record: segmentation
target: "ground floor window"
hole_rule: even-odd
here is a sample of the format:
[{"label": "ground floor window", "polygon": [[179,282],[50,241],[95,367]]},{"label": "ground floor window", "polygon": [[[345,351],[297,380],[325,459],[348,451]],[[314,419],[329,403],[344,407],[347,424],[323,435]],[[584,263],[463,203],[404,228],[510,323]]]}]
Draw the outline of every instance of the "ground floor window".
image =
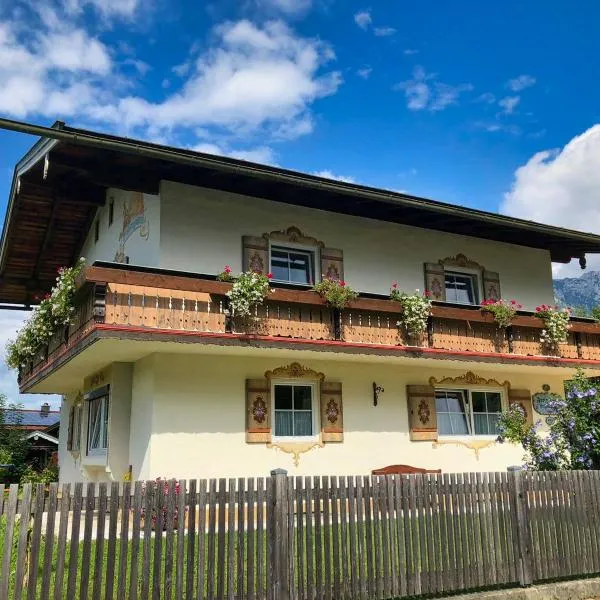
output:
[{"label": "ground floor window", "polygon": [[315,395],[313,384],[300,384],[281,382],[273,383],[274,409],[274,436],[283,438],[302,437],[310,437],[314,435],[314,413],[313,404]]},{"label": "ground floor window", "polygon": [[436,408],[438,424],[438,431],[440,435],[498,435],[498,420],[502,411],[502,395],[500,391],[478,390],[436,390]]},{"label": "ground floor window", "polygon": [[88,454],[100,454],[106,452],[108,445],[108,427],[109,405],[109,392],[107,387],[95,392],[88,396],[88,442],[87,446],[88,450]]}]

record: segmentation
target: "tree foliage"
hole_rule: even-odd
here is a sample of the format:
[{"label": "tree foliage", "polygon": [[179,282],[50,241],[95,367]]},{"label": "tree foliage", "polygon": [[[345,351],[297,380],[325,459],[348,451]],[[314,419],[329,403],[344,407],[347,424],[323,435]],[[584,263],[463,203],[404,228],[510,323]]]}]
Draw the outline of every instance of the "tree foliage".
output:
[{"label": "tree foliage", "polygon": [[532,425],[528,424],[523,411],[519,406],[514,405],[501,416],[499,425],[501,434],[499,440],[521,444],[526,453],[524,458],[526,468],[534,470],[600,470],[600,388],[579,369],[573,379],[566,384],[566,396],[564,400],[558,398],[550,402],[549,406],[555,413],[555,418],[548,432],[540,432],[541,421]]},{"label": "tree foliage", "polygon": [[6,396],[0,394],[0,464],[8,464],[13,466],[10,468],[4,468],[0,467],[0,481],[7,483],[20,481],[22,475],[27,468],[26,460],[29,447],[25,431],[19,428],[22,417],[18,411],[24,407],[20,404],[8,403]]}]

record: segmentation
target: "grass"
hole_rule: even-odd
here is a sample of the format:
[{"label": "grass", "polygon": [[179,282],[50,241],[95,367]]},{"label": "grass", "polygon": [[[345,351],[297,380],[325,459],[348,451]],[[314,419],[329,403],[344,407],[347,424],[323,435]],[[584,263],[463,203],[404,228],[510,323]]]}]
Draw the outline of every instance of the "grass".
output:
[{"label": "grass", "polygon": [[[455,578],[460,572],[468,578],[461,588],[475,589],[490,581],[497,560],[506,575],[505,586],[515,582],[514,575],[508,566],[515,563],[510,523],[492,519],[490,515],[471,515],[450,516],[438,513],[432,518],[411,518],[351,526],[347,522],[320,526],[321,544],[316,544],[316,527],[312,527],[312,544],[307,546],[306,521],[302,522],[302,536],[297,530],[291,550],[295,564],[295,585],[307,589],[308,562],[312,572],[311,585],[323,590],[337,585],[349,587],[352,573],[351,547],[356,547],[358,573],[373,596],[383,597],[383,577],[393,570],[410,583],[409,592],[432,592],[437,590],[442,572],[452,572]],[[49,596],[63,598],[84,597],[82,587],[87,577],[89,598],[97,585],[102,598],[114,598],[122,582],[128,598],[133,569],[133,541],[119,541],[120,527],[118,523],[114,552],[109,552],[108,540],[90,540],[89,545],[89,562],[84,562],[84,544],[67,542],[62,553],[53,537]],[[242,575],[244,591],[248,580],[248,532],[234,533],[232,540],[226,531],[221,537],[204,534],[202,539],[184,532],[183,537],[183,562],[180,569],[185,591],[188,576],[193,580],[192,597],[227,595],[228,581],[232,577],[234,594],[238,591],[238,576]],[[139,598],[152,597],[154,589],[159,590],[161,599],[173,600],[176,590],[178,534],[176,529],[172,538],[153,535],[145,541],[142,532],[137,557],[137,580],[135,584]],[[545,529],[537,525],[543,521],[533,514],[533,547],[538,553],[543,534],[549,539],[555,539],[560,527],[569,535],[576,533],[569,524],[544,521]],[[37,578],[35,598],[42,598],[43,561],[49,541],[42,536],[36,571],[28,573],[25,585]],[[10,548],[9,598],[14,592],[17,567],[17,550],[20,524],[16,525]],[[262,552],[260,585],[263,590],[267,584],[267,537],[264,531],[260,534]],[[6,517],[0,517],[0,565],[2,564],[6,531]],[[257,534],[253,534],[254,553],[252,577],[257,586]],[[387,527],[393,531],[395,541],[402,543],[403,553],[396,544],[392,560]],[[198,541],[203,545],[203,567],[198,594],[199,554]],[[142,568],[145,545],[150,557],[150,569]],[[231,550],[234,558],[233,569],[229,573],[226,560]],[[172,560],[167,562],[167,543],[173,545]],[[554,544],[553,562],[564,549]],[[74,578],[68,580],[73,556]],[[582,557],[586,549],[582,544],[576,551]],[[575,569],[582,569],[579,561],[574,559]],[[240,541],[245,550],[238,557]],[[193,560],[188,564],[187,557],[190,552]],[[65,569],[59,570],[62,558]],[[121,567],[121,553],[125,561]]]}]

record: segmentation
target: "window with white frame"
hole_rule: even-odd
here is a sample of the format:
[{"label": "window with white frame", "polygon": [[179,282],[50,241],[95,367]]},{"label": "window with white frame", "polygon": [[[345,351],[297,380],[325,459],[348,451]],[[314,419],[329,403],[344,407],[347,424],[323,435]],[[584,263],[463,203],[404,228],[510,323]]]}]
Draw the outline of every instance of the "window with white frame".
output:
[{"label": "window with white frame", "polygon": [[109,405],[109,386],[105,387],[95,391],[86,397],[88,408],[88,423],[87,448],[88,454],[101,454],[105,453],[108,447],[108,427]]},{"label": "window with white frame", "polygon": [[311,285],[315,284],[315,251],[304,248],[288,246],[272,245],[270,251],[270,271],[273,276],[273,281],[296,284]]},{"label": "window with white frame", "polygon": [[436,390],[436,408],[438,424],[438,431],[440,435],[498,435],[498,422],[502,409],[502,392],[495,390]]},{"label": "window with white frame", "polygon": [[313,437],[316,432],[314,403],[316,394],[314,384],[302,382],[275,382],[272,389],[274,413],[274,438],[300,438]]},{"label": "window with white frame", "polygon": [[73,407],[73,413],[71,447],[71,451],[76,452],[80,452],[81,442],[81,428],[82,412],[82,408],[81,404],[78,404]]},{"label": "window with white frame", "polygon": [[445,271],[445,280],[446,302],[466,304],[479,304],[479,278],[476,274],[456,271]]}]

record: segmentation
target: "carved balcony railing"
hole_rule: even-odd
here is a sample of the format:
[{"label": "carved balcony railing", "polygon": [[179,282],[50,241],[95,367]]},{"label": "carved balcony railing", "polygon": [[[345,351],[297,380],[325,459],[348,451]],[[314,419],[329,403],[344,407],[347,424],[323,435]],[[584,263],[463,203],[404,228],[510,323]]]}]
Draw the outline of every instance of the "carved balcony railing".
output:
[{"label": "carved balcony railing", "polygon": [[252,336],[270,341],[366,346],[392,350],[426,351],[459,355],[470,354],[497,358],[536,357],[548,360],[569,359],[600,362],[600,325],[589,320],[573,319],[567,343],[561,344],[557,356],[549,356],[539,340],[543,322],[529,313],[519,313],[507,330],[498,330],[490,314],[473,307],[439,304],[434,305],[426,333],[418,339],[407,339],[397,325],[401,309],[398,303],[379,297],[361,297],[344,311],[332,310],[315,292],[278,287],[274,289],[265,303],[256,310],[252,318],[240,321],[229,316],[227,292],[231,285],[213,279],[178,275],[139,269],[93,266],[87,268],[76,301],[76,310],[73,323],[56,333],[50,342],[20,374],[21,386],[77,346],[94,330],[116,330],[131,333],[152,333],[213,335],[232,338]]}]

